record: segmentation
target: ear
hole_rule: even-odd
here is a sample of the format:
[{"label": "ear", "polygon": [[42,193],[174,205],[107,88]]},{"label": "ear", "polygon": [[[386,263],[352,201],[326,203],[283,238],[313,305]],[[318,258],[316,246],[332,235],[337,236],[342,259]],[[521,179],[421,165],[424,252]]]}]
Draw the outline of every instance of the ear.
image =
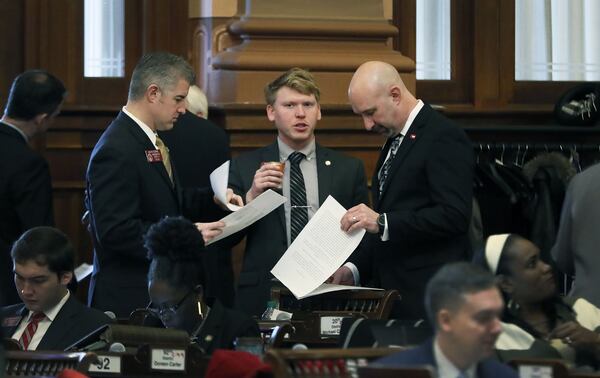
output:
[{"label": "ear", "polygon": [[153,102],[157,101],[160,96],[161,91],[157,84],[150,84],[147,89],[146,92],[146,96],[149,102],[153,103]]},{"label": "ear", "polygon": [[62,272],[59,279],[60,280],[60,284],[65,286],[69,284],[73,278],[73,272],[71,271],[67,271],[69,272]]},{"label": "ear", "polygon": [[40,125],[44,123],[49,117],[49,114],[45,113],[41,113],[41,114],[36,115],[33,120],[34,120],[34,123],[39,126]]},{"label": "ear", "polygon": [[274,110],[273,106],[269,104],[266,108],[267,118],[268,116],[269,121],[273,122],[275,119]]},{"label": "ear", "polygon": [[321,120],[321,109],[320,104],[317,103],[317,112],[318,110],[317,116],[317,120]]},{"label": "ear", "polygon": [[400,87],[396,85],[394,85],[390,88],[389,93],[391,98],[394,103],[398,104],[401,102],[402,98],[402,92]]},{"label": "ear", "polygon": [[442,331],[446,332],[450,332],[452,328],[452,313],[447,309],[441,309],[437,314],[436,319],[437,317],[438,328]]},{"label": "ear", "polygon": [[500,287],[501,291],[511,295],[514,293],[514,284],[511,278],[505,275],[498,275],[498,286]]}]

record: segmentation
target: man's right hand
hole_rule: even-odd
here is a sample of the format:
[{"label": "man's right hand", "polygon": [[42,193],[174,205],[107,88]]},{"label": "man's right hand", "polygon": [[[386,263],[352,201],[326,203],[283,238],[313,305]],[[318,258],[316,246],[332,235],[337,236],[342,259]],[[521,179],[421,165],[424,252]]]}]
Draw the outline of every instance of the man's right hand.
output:
[{"label": "man's right hand", "polygon": [[355,286],[354,277],[351,270],[347,266],[342,266],[336,270],[333,274],[327,281],[327,283],[343,285]]},{"label": "man's right hand", "polygon": [[260,168],[256,171],[252,185],[252,186],[246,195],[246,203],[248,203],[268,189],[274,189],[281,188],[283,180],[283,173],[278,163],[274,163],[268,162],[269,163],[262,164]]}]

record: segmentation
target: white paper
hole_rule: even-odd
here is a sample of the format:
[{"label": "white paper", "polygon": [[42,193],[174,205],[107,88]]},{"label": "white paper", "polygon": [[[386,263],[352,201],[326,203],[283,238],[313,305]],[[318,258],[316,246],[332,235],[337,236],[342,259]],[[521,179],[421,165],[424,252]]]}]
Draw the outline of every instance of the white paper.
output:
[{"label": "white paper", "polygon": [[242,207],[229,203],[228,202],[226,197],[228,186],[228,182],[230,161],[228,160],[220,166],[213,171],[209,176],[212,190],[219,201],[223,204],[231,211],[237,211]]},{"label": "white paper", "polygon": [[80,282],[88,276],[93,272],[93,266],[89,264],[85,263],[82,263],[82,264],[75,268],[74,271],[75,277],[77,282]]},{"label": "white paper", "polygon": [[225,222],[225,227],[221,234],[207,242],[204,244],[208,245],[224,238],[245,228],[252,224],[271,212],[288,200],[287,199],[274,191],[269,189],[244,206],[237,211],[232,213],[221,219],[221,221]]},{"label": "white paper", "polygon": [[[270,272],[277,278],[299,299],[308,296],[333,274],[347,259],[359,244],[366,230],[361,229],[349,234],[340,229],[340,220],[347,211],[330,195]],[[343,286],[343,289],[333,289],[329,291],[352,289],[353,287]]]},{"label": "white paper", "polygon": [[303,296],[297,297],[297,299],[301,299],[316,295],[332,292],[346,290],[384,290],[381,288],[364,287],[358,286],[340,285],[323,283],[313,290],[307,294]]}]

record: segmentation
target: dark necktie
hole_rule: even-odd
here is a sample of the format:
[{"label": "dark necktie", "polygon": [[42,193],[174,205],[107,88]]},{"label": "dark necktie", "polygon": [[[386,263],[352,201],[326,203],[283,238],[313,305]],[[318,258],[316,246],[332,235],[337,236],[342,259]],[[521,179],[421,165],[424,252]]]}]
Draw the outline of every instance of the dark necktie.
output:
[{"label": "dark necktie", "polygon": [[19,344],[20,344],[23,350],[27,350],[30,343],[38,327],[39,322],[45,318],[45,314],[41,312],[36,312],[32,314],[32,315],[26,327],[19,340]]},{"label": "dark necktie", "polygon": [[383,189],[392,163],[400,144],[401,139],[403,134],[399,134],[394,137],[391,143],[389,151],[389,155],[387,159],[382,166],[379,172],[378,178],[379,186],[379,194],[383,193]]},{"label": "dark necktie", "polygon": [[305,157],[304,153],[294,152],[287,157],[291,164],[290,167],[290,185],[291,207],[291,214],[290,218],[291,228],[291,242],[295,241],[294,240],[308,222],[308,214],[306,194],[306,190],[303,176],[299,164]]}]

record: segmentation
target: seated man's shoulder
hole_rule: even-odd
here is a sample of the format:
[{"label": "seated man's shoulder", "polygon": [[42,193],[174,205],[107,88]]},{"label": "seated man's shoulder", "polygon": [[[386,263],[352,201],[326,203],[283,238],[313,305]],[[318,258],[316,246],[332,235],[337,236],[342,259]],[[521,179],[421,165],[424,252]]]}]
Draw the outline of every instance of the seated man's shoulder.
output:
[{"label": "seated man's shoulder", "polygon": [[480,372],[481,376],[485,378],[488,377],[500,377],[504,378],[505,377],[510,378],[519,376],[516,370],[505,364],[493,358],[490,358],[485,360],[480,363]]},{"label": "seated man's shoulder", "polygon": [[373,364],[387,366],[407,366],[431,364],[433,363],[433,357],[432,352],[427,350],[429,349],[431,344],[426,343],[418,346],[405,349],[374,361]]}]

